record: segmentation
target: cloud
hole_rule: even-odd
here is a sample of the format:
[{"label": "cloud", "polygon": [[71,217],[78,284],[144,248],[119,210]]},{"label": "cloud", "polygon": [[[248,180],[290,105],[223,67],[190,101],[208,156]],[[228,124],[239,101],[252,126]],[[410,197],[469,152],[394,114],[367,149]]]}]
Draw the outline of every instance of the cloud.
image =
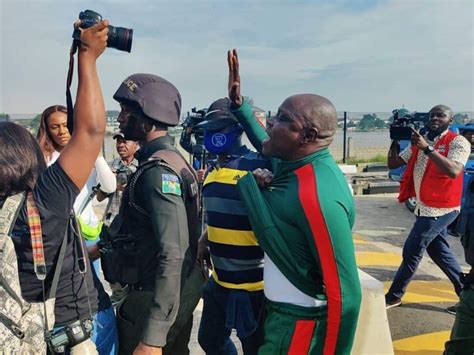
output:
[{"label": "cloud", "polygon": [[326,96],[334,102],[339,110],[368,111],[388,111],[403,104],[420,111],[441,101],[459,110],[474,110],[473,16],[474,4],[470,1],[403,1],[305,1],[291,2],[263,1],[224,2],[156,1],[113,1],[81,2],[40,1],[36,2],[7,0],[2,2],[2,26],[0,112],[38,112],[52,103],[63,102],[72,22],[80,10],[89,7],[103,14],[115,25],[134,28],[134,41],[131,55],[109,49],[99,61],[99,70],[107,108],[118,108],[112,99],[114,91],[126,76],[135,72],[149,72],[161,75],[174,83],[181,90],[185,111],[194,106],[205,107],[215,99],[226,95],[227,72],[225,54],[228,48],[239,48],[244,94],[253,97],[257,105],[268,110],[275,110],[284,98],[297,92],[315,92]]}]

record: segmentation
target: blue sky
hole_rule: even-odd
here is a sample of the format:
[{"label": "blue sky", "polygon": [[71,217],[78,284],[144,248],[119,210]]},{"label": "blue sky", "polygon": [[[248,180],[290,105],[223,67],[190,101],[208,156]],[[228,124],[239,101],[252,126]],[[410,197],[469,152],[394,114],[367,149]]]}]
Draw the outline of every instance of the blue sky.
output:
[{"label": "blue sky", "polygon": [[89,8],[99,12],[114,25],[134,28],[134,40],[131,54],[109,49],[99,60],[99,71],[107,109],[119,109],[112,97],[117,87],[127,75],[138,72],[148,72],[162,76],[174,83],[182,94],[184,112],[194,106],[206,108],[213,100],[226,95],[227,77],[226,49],[239,48],[243,94],[252,97],[257,105],[267,110],[276,110],[285,97],[298,93],[310,92],[329,97],[340,111],[389,111],[403,104],[411,110],[425,111],[437,103],[447,104],[457,111],[474,111],[474,0],[320,1],[139,1],[105,1],[1,0],[0,112],[19,113],[36,113],[50,105],[65,102],[64,92],[72,25],[80,10]]}]

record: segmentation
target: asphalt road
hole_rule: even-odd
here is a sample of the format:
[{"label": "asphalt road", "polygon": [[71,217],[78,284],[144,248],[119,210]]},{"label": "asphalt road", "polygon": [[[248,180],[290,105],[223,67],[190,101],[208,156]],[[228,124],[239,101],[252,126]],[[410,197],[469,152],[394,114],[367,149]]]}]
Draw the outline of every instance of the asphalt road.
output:
[{"label": "asphalt road", "polygon": [[[449,281],[439,269],[429,258],[425,256],[403,300],[403,305],[387,311],[395,354],[428,355],[442,353],[444,343],[449,337],[449,332],[454,321],[454,316],[447,313],[444,308],[456,304],[457,298]],[[357,212],[356,222],[353,230],[358,266],[363,270],[384,284],[387,290],[400,262],[403,244],[415,220],[414,215],[403,204],[399,204],[395,194],[355,196]],[[191,339],[189,346],[192,355],[199,355],[204,354],[197,341],[197,332],[202,310],[201,302],[194,313],[194,324]],[[451,247],[462,267],[467,271],[468,267],[464,260],[464,254],[458,238],[451,237],[450,242]],[[233,336],[240,355],[242,354],[239,341]]]},{"label": "asphalt road", "polygon": [[[404,297],[402,306],[390,309],[387,312],[393,342],[396,354],[438,354],[442,352],[444,343],[449,337],[449,332],[454,321],[454,316],[446,312],[444,308],[456,304],[457,298],[450,282],[426,254]],[[399,265],[403,244],[415,220],[414,215],[403,204],[399,204],[394,193],[389,195],[356,196],[357,216],[354,233],[357,260],[360,268],[383,283],[388,288]],[[465,262],[462,247],[458,238],[451,237],[449,242],[454,253],[462,268],[467,272],[468,268]]]}]

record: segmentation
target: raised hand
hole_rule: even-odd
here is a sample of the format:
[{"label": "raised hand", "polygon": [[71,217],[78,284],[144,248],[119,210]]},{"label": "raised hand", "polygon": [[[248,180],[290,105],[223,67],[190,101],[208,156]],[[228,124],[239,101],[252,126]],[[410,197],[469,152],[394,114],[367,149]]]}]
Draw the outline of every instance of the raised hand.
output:
[{"label": "raised hand", "polygon": [[227,57],[229,73],[228,84],[228,92],[229,98],[234,106],[239,107],[242,105],[243,101],[240,91],[241,84],[239,70],[239,64],[237,51],[238,50],[234,49],[227,52]]},{"label": "raised hand", "polygon": [[104,20],[89,28],[84,29],[78,28],[81,32],[80,38],[81,42],[80,51],[82,53],[86,53],[91,54],[94,58],[98,58],[104,51],[107,45],[108,35],[108,28],[109,22],[106,20]]}]

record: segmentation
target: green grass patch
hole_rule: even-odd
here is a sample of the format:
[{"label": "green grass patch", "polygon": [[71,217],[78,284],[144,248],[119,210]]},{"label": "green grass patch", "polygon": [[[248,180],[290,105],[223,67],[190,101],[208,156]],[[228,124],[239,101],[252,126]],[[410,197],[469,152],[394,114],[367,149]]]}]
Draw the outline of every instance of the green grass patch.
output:
[{"label": "green grass patch", "polygon": [[[346,160],[346,164],[353,165],[357,164],[370,163],[386,163],[387,159],[387,155],[379,154],[371,158],[365,159],[350,158]],[[338,161],[338,163],[342,163],[342,159]]]}]

